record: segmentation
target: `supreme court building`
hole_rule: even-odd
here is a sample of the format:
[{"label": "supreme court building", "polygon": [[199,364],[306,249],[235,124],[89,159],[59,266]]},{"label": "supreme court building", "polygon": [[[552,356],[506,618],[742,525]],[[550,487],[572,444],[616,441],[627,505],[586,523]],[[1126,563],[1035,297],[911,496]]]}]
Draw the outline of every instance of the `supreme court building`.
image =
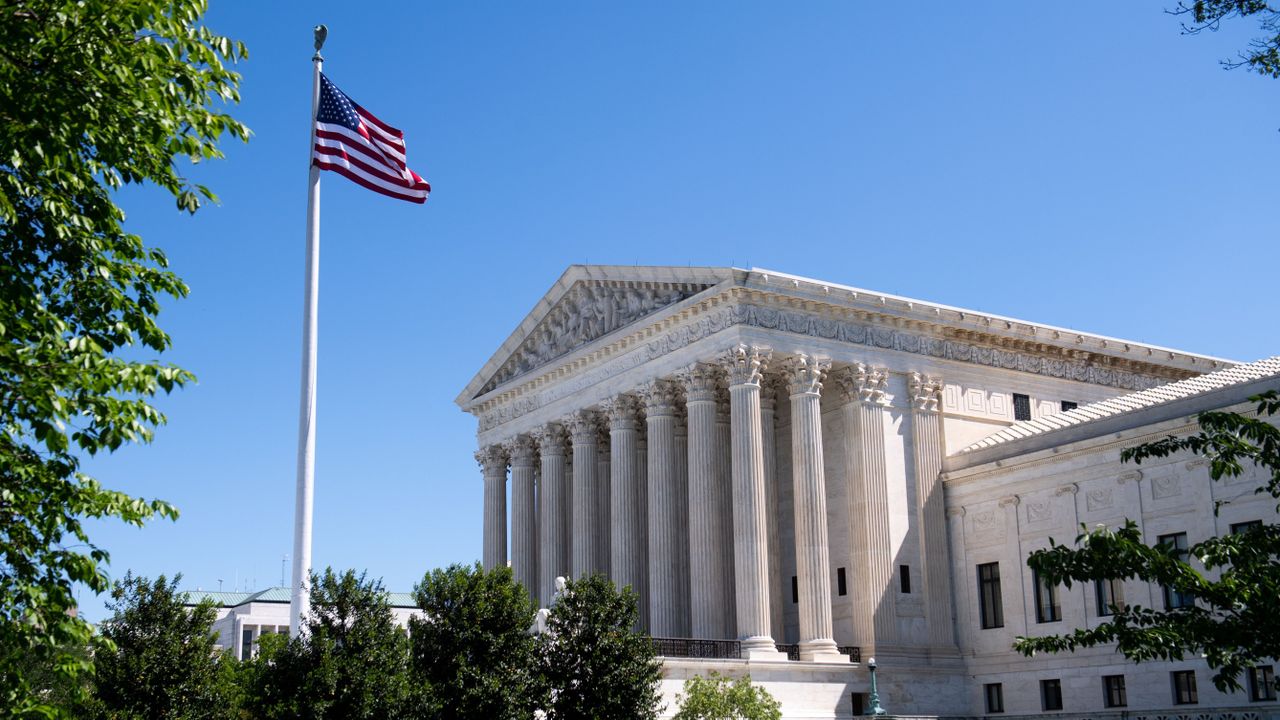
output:
[{"label": "supreme court building", "polygon": [[1024,563],[1030,551],[1073,538],[1082,524],[1138,522],[1152,542],[1192,543],[1276,515],[1270,497],[1253,495],[1260,473],[1213,484],[1202,460],[1183,456],[1136,466],[1118,462],[1121,448],[1195,428],[1195,413],[1212,408],[1248,409],[1248,396],[1280,385],[1280,359],[1249,365],[756,269],[572,265],[456,398],[476,419],[484,497],[483,563],[510,564],[516,577],[546,608],[557,577],[599,572],[638,592],[643,628],[654,637],[662,656],[669,715],[683,679],[709,670],[750,675],[781,700],[786,718],[839,718],[865,713],[869,692],[868,658],[877,658],[880,701],[897,716],[1126,712],[1137,718],[1240,709],[1263,716],[1276,710],[1271,666],[1254,668],[1246,693],[1218,694],[1202,660],[1134,665],[1107,648],[1026,659],[1009,649],[1015,636],[1066,632],[1105,620],[1112,604],[1170,605],[1169,592],[1137,582],[1055,589],[1038,582]]}]

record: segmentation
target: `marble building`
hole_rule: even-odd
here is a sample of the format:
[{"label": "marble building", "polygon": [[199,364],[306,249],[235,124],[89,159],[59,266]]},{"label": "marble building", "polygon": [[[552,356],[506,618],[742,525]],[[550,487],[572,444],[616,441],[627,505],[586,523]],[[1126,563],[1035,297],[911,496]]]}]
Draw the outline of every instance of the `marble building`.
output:
[{"label": "marble building", "polygon": [[[516,577],[545,607],[558,577],[598,572],[638,592],[643,625],[663,650],[667,693],[674,696],[683,678],[707,671],[748,672],[782,700],[787,717],[848,717],[860,712],[869,687],[863,658],[878,658],[882,699],[898,714],[957,715],[1041,710],[1018,678],[1098,683],[1089,661],[1058,656],[1027,665],[1007,650],[1013,634],[1028,633],[1025,555],[1054,532],[1065,539],[1077,520],[1113,521],[1132,510],[1141,481],[1110,488],[1129,468],[1118,469],[1117,435],[1144,436],[1132,423],[1185,423],[1187,404],[1168,401],[1160,390],[1232,371],[1229,361],[756,269],[570,266],[456,399],[476,419],[484,502],[483,563],[510,564]],[[1005,573],[1001,629],[982,628],[974,563]],[[1180,496],[1180,510],[1209,502],[1202,477]],[[1092,409],[1109,402],[1129,425],[1118,431]],[[1225,402],[1229,399],[1195,385],[1188,397]],[[1280,367],[1263,366],[1262,381],[1280,385]],[[1128,412],[1145,390],[1149,416]],[[1145,709],[1171,705],[1131,691]],[[1093,711],[1105,705],[1101,689],[1094,702],[1067,710]],[[1086,597],[1068,621],[1089,619]],[[1003,690],[999,711],[990,706],[991,685]]]}]

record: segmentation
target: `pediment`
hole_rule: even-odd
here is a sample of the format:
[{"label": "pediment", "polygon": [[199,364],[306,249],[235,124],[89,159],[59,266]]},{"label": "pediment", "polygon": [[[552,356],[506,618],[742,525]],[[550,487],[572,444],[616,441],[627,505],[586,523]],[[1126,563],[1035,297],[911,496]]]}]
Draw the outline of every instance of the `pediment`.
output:
[{"label": "pediment", "polygon": [[470,400],[553,362],[660,311],[683,301],[733,277],[732,269],[710,268],[572,266],[543,298],[458,398],[459,402]]}]

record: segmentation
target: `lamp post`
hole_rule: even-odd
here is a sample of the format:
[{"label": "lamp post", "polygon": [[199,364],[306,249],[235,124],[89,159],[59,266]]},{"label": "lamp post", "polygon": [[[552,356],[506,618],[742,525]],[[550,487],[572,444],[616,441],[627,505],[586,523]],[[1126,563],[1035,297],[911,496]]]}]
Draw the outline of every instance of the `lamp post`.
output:
[{"label": "lamp post", "polygon": [[870,674],[870,708],[872,716],[881,716],[886,715],[886,710],[881,706],[878,695],[876,680],[876,674],[877,664],[873,657],[868,659],[868,666]]}]

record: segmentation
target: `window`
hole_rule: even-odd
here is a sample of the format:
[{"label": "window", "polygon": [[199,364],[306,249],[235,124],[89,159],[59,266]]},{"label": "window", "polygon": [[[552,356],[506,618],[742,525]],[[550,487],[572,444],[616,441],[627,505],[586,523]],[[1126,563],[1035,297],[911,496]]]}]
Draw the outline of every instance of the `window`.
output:
[{"label": "window", "polygon": [[911,594],[911,588],[910,567],[907,565],[899,565],[900,590],[902,594]]},{"label": "window", "polygon": [[1061,620],[1061,614],[1056,595],[1056,587],[1049,584],[1040,577],[1039,573],[1033,571],[1033,576],[1035,588],[1036,612],[1038,623],[1056,622]]},{"label": "window", "polygon": [[1067,412],[1078,408],[1078,403],[1073,401],[1061,401],[1061,412]]},{"label": "window", "polygon": [[1173,688],[1174,703],[1179,705],[1192,704],[1197,704],[1198,700],[1195,674],[1193,670],[1171,672],[1171,676]]},{"label": "window", "polygon": [[1234,535],[1247,532],[1255,528],[1259,528],[1263,524],[1261,520],[1254,520],[1245,522],[1230,524],[1230,531],[1233,536]]},{"label": "window", "polygon": [[[1165,609],[1169,610],[1194,606],[1194,600],[1190,595],[1166,586],[1162,587]],[[1179,559],[1186,560],[1188,548],[1186,533],[1174,533],[1158,536],[1158,544],[1172,546],[1177,552]]]},{"label": "window", "polygon": [[1274,679],[1273,666],[1265,665],[1251,668],[1248,674],[1248,682],[1251,701],[1273,701],[1277,699]]},{"label": "window", "polygon": [[847,595],[846,573],[845,568],[842,567],[837,569],[837,581],[838,595],[843,596]]},{"label": "window", "polygon": [[1104,698],[1105,707],[1112,708],[1127,706],[1125,679],[1123,675],[1103,676]]},{"label": "window", "polygon": [[864,694],[859,692],[851,693],[851,704],[854,716],[860,716],[865,714],[866,707],[866,703]]},{"label": "window", "polygon": [[1004,709],[1002,688],[1002,684],[998,683],[984,684],[984,692],[986,713],[1003,713]]},{"label": "window", "polygon": [[252,658],[253,644],[253,629],[247,626],[242,630],[241,651],[241,661],[246,661]]},{"label": "window", "polygon": [[987,629],[1003,627],[1003,618],[999,566],[998,562],[983,564],[977,566],[979,588],[979,599],[981,627]]},{"label": "window", "polygon": [[1046,679],[1040,681],[1042,708],[1045,711],[1051,711],[1062,710],[1063,706],[1062,701],[1061,685],[1059,679]]},{"label": "window", "polygon": [[797,576],[792,576],[791,581],[791,591],[793,603],[798,603],[798,581]]},{"label": "window", "polygon": [[1099,580],[1095,584],[1095,594],[1097,602],[1097,612],[1099,616],[1112,616],[1116,610],[1124,608],[1123,580],[1119,579]]},{"label": "window", "polygon": [[1014,408],[1014,417],[1016,421],[1032,420],[1030,397],[1024,394],[1014,393],[1012,396]]}]

